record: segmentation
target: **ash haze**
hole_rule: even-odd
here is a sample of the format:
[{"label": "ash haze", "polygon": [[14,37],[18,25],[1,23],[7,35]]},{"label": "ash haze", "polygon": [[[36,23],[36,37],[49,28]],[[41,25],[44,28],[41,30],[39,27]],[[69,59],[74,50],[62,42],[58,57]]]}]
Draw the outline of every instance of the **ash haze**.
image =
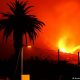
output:
[{"label": "ash haze", "polygon": [[[53,50],[57,50],[58,48],[62,50],[64,47],[65,51],[66,52],[70,52],[74,50],[72,49],[76,50],[74,52],[78,49],[79,49],[80,43],[80,35],[79,37],[80,29],[80,0],[28,0],[30,4],[31,5],[35,6],[32,8],[30,13],[33,14],[34,14],[41,20],[46,24],[42,29],[42,31],[38,34],[38,38],[37,38],[33,47],[40,48],[38,49]],[[13,0],[0,0],[0,11],[5,11],[3,12],[9,11],[9,10],[6,4],[7,3],[10,1],[15,1]],[[7,45],[7,48],[10,48],[10,46],[12,46],[12,43],[10,43],[10,45]],[[0,35],[1,36],[0,39],[0,43],[1,41],[2,35],[2,31]],[[26,51],[27,51],[25,46],[25,54],[27,57]],[[42,53],[42,55],[48,54],[46,53]],[[63,46],[62,44],[61,46],[61,42],[65,45]],[[13,49],[9,50],[11,51]],[[12,42],[12,37],[11,40]],[[9,40],[8,42],[10,42]],[[31,53],[30,55],[32,55]],[[76,48],[77,47],[79,48]]]}]

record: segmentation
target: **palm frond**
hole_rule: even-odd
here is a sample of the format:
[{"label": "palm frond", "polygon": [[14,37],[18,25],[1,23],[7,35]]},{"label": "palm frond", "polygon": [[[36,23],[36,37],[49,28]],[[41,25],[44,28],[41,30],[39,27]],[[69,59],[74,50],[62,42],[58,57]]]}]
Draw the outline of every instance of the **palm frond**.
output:
[{"label": "palm frond", "polygon": [[[30,40],[33,41],[34,44],[34,40],[35,40],[37,36],[37,32],[40,31],[42,30],[40,29],[44,26],[42,25],[45,25],[42,21],[38,20],[38,18],[34,15],[29,15],[29,13],[28,13],[30,8],[34,7],[32,6],[28,6],[28,2],[22,2],[24,1],[20,2],[19,0],[15,0],[15,2],[11,2],[8,4],[9,10],[10,8],[11,14],[10,12],[8,13],[0,13],[1,14],[3,15],[3,19],[0,20],[0,30],[4,29],[3,39],[3,41],[5,37],[7,42],[8,38],[11,34],[13,31],[13,42],[16,56],[15,57],[16,61],[18,57],[18,56],[21,51],[21,49],[23,46],[23,35],[25,34],[26,39],[26,45],[27,43],[28,37],[29,37]],[[26,35],[28,35],[27,37]]]},{"label": "palm frond", "polygon": [[24,1],[20,2],[20,3],[23,9],[24,8],[25,8],[28,3],[29,2],[22,2]]},{"label": "palm frond", "polygon": [[[7,4],[12,12],[14,15],[15,13],[15,4],[13,3],[9,4]],[[14,5],[14,6],[13,7],[13,5]]]},{"label": "palm frond", "polygon": [[0,19],[0,31],[5,28],[5,26],[7,22],[7,20],[6,19],[2,19],[1,21]]},{"label": "palm frond", "polygon": [[12,14],[7,12],[8,13],[3,13],[1,12],[0,14],[4,15],[2,16],[4,17],[8,17],[12,16]]},{"label": "palm frond", "polygon": [[28,13],[29,11],[28,10],[34,6],[29,6],[23,10],[25,11],[23,12]]},{"label": "palm frond", "polygon": [[[22,40],[20,36],[22,36],[27,33],[31,41],[32,39],[33,43],[37,36],[37,31],[41,31],[41,29],[43,26],[44,25],[45,25],[42,21],[38,20],[38,18],[34,15],[32,15],[28,14],[29,9],[33,7],[34,6],[28,6],[28,2],[24,2],[22,1],[20,2],[19,0],[15,0],[15,2],[10,2],[8,5],[10,9],[13,14],[9,13],[0,13],[4,16],[2,17],[6,17],[6,19],[4,19],[0,20],[0,25],[1,23],[0,28],[0,30],[4,29],[4,37],[6,37],[6,41],[10,35],[13,30],[14,34],[13,32],[14,40],[14,44],[19,45],[19,44],[22,45],[22,41],[21,43]],[[27,42],[27,36],[26,38],[26,44]],[[19,39],[20,41],[18,44]],[[14,46],[15,48],[15,45]]]},{"label": "palm frond", "polygon": [[4,31],[3,41],[5,37],[6,39],[7,42],[9,36],[10,36],[12,32],[12,28],[8,26],[7,26]]}]

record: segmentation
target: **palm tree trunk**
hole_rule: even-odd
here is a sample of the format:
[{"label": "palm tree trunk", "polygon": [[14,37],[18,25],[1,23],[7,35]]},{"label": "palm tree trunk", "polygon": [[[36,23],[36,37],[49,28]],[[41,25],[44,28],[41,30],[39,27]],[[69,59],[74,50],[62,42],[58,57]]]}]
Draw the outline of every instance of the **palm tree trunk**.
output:
[{"label": "palm tree trunk", "polygon": [[[21,54],[22,54],[22,36],[21,33],[15,31],[13,35],[13,40],[14,40],[14,49],[15,49],[15,59],[14,59],[14,62],[15,62],[15,67],[16,67],[15,73],[16,75],[15,76],[18,78],[16,80],[18,79],[18,80],[20,80],[21,77]],[[19,78],[19,79],[18,79]]]},{"label": "palm tree trunk", "polygon": [[14,63],[15,61],[15,66],[14,64],[15,70],[15,74],[14,75],[16,79],[20,80],[21,74],[21,54],[20,56],[21,52],[20,50],[19,53],[16,51],[15,58]]}]

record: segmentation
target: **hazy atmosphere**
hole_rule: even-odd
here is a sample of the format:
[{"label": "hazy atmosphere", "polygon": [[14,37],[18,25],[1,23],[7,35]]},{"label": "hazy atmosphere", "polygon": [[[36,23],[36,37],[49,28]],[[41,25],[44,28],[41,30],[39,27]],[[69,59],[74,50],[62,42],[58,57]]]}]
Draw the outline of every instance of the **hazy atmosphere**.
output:
[{"label": "hazy atmosphere", "polygon": [[[31,55],[35,55],[39,56],[39,54],[37,54],[37,52],[44,51],[43,53],[39,53],[43,56],[48,55],[52,57],[53,58],[52,56],[54,53],[54,51],[52,55],[52,52],[53,51],[49,52],[47,51],[51,50],[55,50],[56,52],[59,48],[60,50],[61,51],[66,53],[64,54],[69,53],[73,53],[77,54],[77,50],[79,50],[80,48],[80,39],[79,35],[80,29],[80,1],[78,0],[55,0],[57,1],[53,0],[29,0],[29,5],[33,5],[34,6],[31,10],[30,14],[35,14],[40,20],[44,21],[45,25],[39,33],[34,45],[33,45],[30,43],[28,44],[32,46],[32,53],[30,49],[27,53],[27,47],[24,47],[24,52],[25,58],[29,57]],[[0,54],[1,56],[0,55],[1,59],[2,57],[4,58],[8,58],[8,56],[10,56],[14,53],[13,50],[13,42],[12,37],[10,37],[6,45],[4,40],[4,44],[1,44],[0,53],[4,53],[2,54]],[[0,0],[0,13],[1,11],[5,12],[9,12],[9,8],[7,7],[7,3],[10,3],[8,2],[13,0],[9,0],[3,1],[5,0]],[[2,36],[3,31],[1,31],[0,34],[0,43],[2,43]],[[3,56],[5,55],[5,51],[7,56]],[[25,44],[25,40],[24,38],[24,42]],[[45,51],[46,51],[48,52],[46,53]],[[37,51],[36,49],[37,47]],[[2,19],[2,16],[1,17]],[[56,53],[55,54],[56,56]]]}]

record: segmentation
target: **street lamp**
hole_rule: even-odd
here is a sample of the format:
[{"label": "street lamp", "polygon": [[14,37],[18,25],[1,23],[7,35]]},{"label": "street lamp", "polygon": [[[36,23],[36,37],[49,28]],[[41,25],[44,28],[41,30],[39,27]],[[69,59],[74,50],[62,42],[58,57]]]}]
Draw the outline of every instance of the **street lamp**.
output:
[{"label": "street lamp", "polygon": [[28,45],[27,48],[31,49],[33,47],[30,45]]}]

